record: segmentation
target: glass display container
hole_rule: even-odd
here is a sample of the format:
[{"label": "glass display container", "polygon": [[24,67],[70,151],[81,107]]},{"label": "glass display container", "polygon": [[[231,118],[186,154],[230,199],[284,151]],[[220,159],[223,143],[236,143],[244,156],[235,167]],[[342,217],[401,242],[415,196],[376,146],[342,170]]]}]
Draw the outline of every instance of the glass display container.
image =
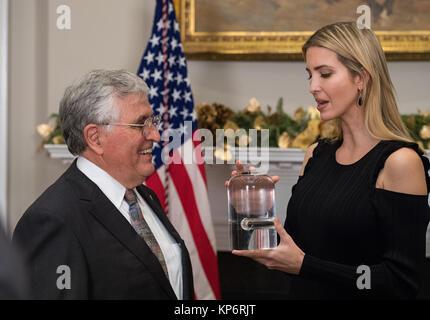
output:
[{"label": "glass display container", "polygon": [[277,245],[277,234],[275,229],[273,220],[275,217],[275,185],[272,179],[266,175],[252,174],[249,172],[244,172],[231,178],[227,189],[228,197],[228,219],[230,231],[230,245],[232,250],[244,250],[267,249],[275,248]]}]

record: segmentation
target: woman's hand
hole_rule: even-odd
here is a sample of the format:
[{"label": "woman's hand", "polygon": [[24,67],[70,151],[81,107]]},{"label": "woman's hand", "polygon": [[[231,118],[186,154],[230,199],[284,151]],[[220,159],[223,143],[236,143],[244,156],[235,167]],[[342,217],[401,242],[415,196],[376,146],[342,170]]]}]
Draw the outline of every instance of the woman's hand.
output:
[{"label": "woman's hand", "polygon": [[299,275],[305,253],[298,247],[290,236],[283,227],[278,218],[274,218],[274,222],[276,230],[280,237],[280,244],[275,249],[261,250],[233,250],[232,253],[239,256],[248,257],[264,265],[269,269],[279,270],[287,273]]},{"label": "woman's hand", "polygon": [[[238,160],[236,160],[235,165],[236,163],[237,172],[236,170],[232,171],[231,175],[232,177],[237,175],[245,171],[243,164]],[[273,181],[275,183],[279,181],[279,176],[271,176],[271,178]],[[248,166],[248,171],[254,171],[255,169],[255,167],[251,166],[249,168]],[[226,181],[225,184],[226,187],[228,187],[229,183],[229,181]]]}]

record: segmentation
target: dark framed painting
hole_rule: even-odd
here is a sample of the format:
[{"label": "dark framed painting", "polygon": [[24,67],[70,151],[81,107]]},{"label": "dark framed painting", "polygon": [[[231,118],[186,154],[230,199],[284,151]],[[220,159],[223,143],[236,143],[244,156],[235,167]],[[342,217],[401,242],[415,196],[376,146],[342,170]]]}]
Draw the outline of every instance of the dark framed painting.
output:
[{"label": "dark framed painting", "polygon": [[[181,35],[185,53],[189,59],[242,60],[302,60],[301,47],[311,34],[322,26],[339,21],[359,21],[367,13],[371,29],[375,31],[389,60],[430,60],[430,0],[316,0],[224,0],[220,1],[208,0],[174,0],[181,29]],[[367,7],[368,11],[359,10],[363,5]]]}]

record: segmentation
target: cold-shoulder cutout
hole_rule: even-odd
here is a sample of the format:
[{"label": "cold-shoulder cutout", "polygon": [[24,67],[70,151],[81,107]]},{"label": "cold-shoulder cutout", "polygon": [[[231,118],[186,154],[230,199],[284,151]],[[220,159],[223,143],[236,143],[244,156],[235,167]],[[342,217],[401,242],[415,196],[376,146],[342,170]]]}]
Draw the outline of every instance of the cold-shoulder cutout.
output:
[{"label": "cold-shoulder cutout", "polygon": [[401,147],[401,148],[393,152],[386,160],[383,171],[381,171],[382,177],[380,176],[383,189],[400,193],[419,195],[426,195],[428,194],[426,182],[426,175],[424,171],[424,166],[420,156],[416,151],[411,148],[405,147]]},{"label": "cold-shoulder cutout", "polygon": [[[430,178],[428,173],[430,169],[430,163],[428,158],[424,156],[424,154],[417,144],[412,142],[408,142],[391,140],[386,140],[381,143],[382,147],[382,151],[376,161],[375,169],[372,176],[370,188],[375,189],[376,187],[376,182],[382,169],[387,168],[392,172],[389,173],[395,173],[402,170],[407,170],[414,165],[407,162],[409,159],[417,160],[407,149],[417,154],[422,163],[422,167],[414,168],[417,170],[423,170],[424,172],[425,183],[427,188],[427,195],[430,189]],[[388,190],[407,194],[409,193],[414,194],[405,190],[395,188],[388,188]],[[394,163],[394,167],[389,165]]]}]

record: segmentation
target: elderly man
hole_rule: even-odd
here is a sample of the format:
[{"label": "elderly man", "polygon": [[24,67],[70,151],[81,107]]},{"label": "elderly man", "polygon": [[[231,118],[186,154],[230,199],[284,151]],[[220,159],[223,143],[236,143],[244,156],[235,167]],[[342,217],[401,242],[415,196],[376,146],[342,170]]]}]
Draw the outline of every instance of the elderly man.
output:
[{"label": "elderly man", "polygon": [[161,139],[157,127],[161,120],[153,114],[147,98],[148,87],[138,76],[122,70],[118,71],[95,70],[89,73],[66,90],[60,105],[60,117],[65,139],[71,153],[78,156],[68,170],[31,205],[17,224],[13,239],[24,251],[30,273],[31,288],[34,298],[49,299],[192,299],[194,295],[191,264],[188,252],[182,239],[168,220],[155,193],[141,183],[155,171],[152,161],[152,145]]}]

